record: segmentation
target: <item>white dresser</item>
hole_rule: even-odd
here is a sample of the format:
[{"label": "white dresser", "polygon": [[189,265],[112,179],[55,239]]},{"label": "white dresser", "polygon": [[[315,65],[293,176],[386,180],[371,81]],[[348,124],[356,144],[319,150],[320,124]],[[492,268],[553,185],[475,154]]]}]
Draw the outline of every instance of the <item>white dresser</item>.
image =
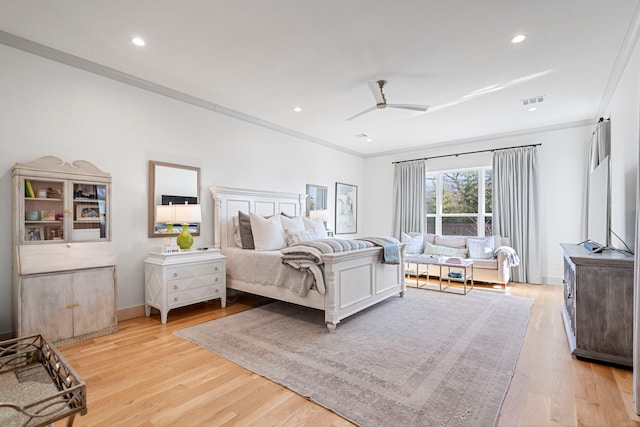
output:
[{"label": "white dresser", "polygon": [[217,250],[192,250],[166,254],[151,252],[145,261],[145,316],[150,316],[151,306],[161,311],[161,324],[166,324],[169,309],[220,298],[222,308],[226,308],[226,286],[225,257]]}]

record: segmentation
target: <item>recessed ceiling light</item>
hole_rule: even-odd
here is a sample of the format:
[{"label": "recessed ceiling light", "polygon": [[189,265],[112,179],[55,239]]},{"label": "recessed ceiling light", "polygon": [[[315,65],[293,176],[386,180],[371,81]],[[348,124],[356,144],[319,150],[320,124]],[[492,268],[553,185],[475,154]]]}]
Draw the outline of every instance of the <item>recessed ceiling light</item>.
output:
[{"label": "recessed ceiling light", "polygon": [[517,35],[511,39],[511,42],[515,44],[519,43],[525,40],[526,38],[526,36],[522,34],[518,34],[520,35]]},{"label": "recessed ceiling light", "polygon": [[295,107],[294,110],[296,112],[300,112],[302,111],[301,107]]},{"label": "recessed ceiling light", "polygon": [[145,40],[140,37],[133,37],[131,40],[131,41],[134,45],[142,47],[143,45],[144,47],[146,43]]},{"label": "recessed ceiling light", "polygon": [[527,110],[530,111],[535,111],[538,109],[535,107],[531,107]]},{"label": "recessed ceiling light", "polygon": [[371,138],[367,138],[367,142],[371,142],[374,140]]}]

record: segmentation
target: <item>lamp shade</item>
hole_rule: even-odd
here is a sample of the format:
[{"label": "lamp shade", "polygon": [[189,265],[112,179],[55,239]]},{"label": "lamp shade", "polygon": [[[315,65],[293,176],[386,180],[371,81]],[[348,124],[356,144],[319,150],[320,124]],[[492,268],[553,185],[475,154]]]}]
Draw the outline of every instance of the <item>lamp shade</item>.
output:
[{"label": "lamp shade", "polygon": [[183,224],[202,223],[201,208],[199,204],[185,204],[183,205],[173,205],[175,209],[175,217],[174,222]]},{"label": "lamp shade", "polygon": [[157,205],[156,208],[155,219],[155,223],[171,223],[175,222],[175,205]]},{"label": "lamp shade", "polygon": [[311,219],[318,220],[324,222],[328,221],[329,217],[329,211],[327,210],[312,210],[309,212],[309,216]]}]

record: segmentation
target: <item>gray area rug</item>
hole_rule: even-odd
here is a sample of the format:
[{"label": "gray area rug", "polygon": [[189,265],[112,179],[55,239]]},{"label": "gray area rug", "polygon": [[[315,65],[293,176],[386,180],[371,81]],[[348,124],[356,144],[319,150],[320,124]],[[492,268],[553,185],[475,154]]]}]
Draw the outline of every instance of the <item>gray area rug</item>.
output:
[{"label": "gray area rug", "polygon": [[524,337],[533,299],[476,291],[464,296],[408,288],[404,298],[394,297],[340,322],[335,333],[329,333],[324,325],[324,312],[281,302],[275,302],[237,314],[177,331],[179,335],[294,391],[362,426],[493,426],[512,376]]}]

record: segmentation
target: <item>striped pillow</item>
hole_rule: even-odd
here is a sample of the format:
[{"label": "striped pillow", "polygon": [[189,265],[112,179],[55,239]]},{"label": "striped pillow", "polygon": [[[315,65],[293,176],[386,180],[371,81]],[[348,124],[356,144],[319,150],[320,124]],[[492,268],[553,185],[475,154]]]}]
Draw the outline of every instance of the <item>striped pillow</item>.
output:
[{"label": "striped pillow", "polygon": [[286,235],[287,245],[290,246],[294,244],[302,241],[315,240],[319,238],[315,230],[305,230],[299,231],[291,230],[287,230]]},{"label": "striped pillow", "polygon": [[444,246],[434,245],[428,242],[424,242],[425,248],[423,253],[429,255],[454,256],[459,257],[466,258],[467,254],[467,248],[456,248]]}]

